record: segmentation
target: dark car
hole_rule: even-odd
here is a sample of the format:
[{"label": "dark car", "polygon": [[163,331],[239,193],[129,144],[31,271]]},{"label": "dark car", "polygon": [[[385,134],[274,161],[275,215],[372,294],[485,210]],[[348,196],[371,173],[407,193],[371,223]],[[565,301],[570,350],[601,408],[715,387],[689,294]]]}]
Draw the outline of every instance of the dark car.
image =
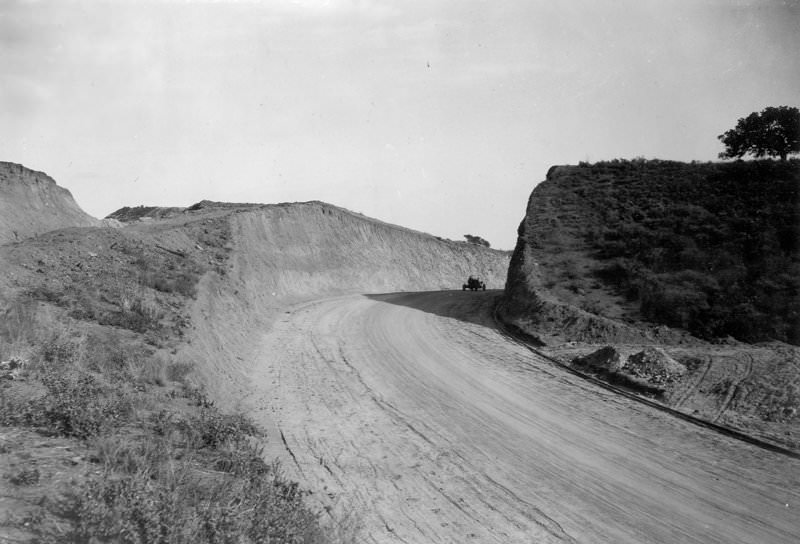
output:
[{"label": "dark car", "polygon": [[468,282],[462,285],[462,290],[466,290],[468,289],[472,291],[482,290],[486,291],[486,286],[484,282],[480,281],[480,279],[472,276],[468,277]]}]

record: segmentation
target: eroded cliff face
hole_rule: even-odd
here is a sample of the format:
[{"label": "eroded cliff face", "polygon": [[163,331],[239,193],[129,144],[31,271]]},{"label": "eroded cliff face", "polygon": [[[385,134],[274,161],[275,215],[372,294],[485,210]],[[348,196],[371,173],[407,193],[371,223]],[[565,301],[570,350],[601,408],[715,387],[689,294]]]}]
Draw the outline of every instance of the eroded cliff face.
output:
[{"label": "eroded cliff face", "polygon": [[49,231],[61,228],[96,226],[99,221],[85,213],[77,204],[68,190],[57,185],[55,181],[46,174],[29,169],[21,165],[7,162],[0,162],[0,244],[17,241]]}]

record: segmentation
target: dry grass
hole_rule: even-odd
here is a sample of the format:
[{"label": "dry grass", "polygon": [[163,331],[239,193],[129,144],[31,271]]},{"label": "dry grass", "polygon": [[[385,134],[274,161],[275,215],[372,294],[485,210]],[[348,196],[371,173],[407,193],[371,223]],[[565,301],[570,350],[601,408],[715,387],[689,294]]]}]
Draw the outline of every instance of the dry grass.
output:
[{"label": "dry grass", "polygon": [[[143,343],[140,335],[125,330],[93,326],[65,317],[65,312],[43,306],[29,296],[4,301],[1,306],[0,353],[4,358],[14,356],[26,361],[22,380],[5,381],[0,389],[0,425],[30,428],[46,436],[71,438],[87,444],[93,453],[84,479],[25,518],[25,527],[39,542],[204,543],[238,542],[325,543],[354,541],[355,525],[349,516],[339,523],[322,524],[319,513],[306,506],[306,493],[283,476],[278,465],[266,463],[259,447],[260,431],[243,415],[222,413],[199,389],[189,386],[191,362],[170,359]],[[17,489],[43,487],[38,469],[31,466],[6,475],[6,480]]]}]

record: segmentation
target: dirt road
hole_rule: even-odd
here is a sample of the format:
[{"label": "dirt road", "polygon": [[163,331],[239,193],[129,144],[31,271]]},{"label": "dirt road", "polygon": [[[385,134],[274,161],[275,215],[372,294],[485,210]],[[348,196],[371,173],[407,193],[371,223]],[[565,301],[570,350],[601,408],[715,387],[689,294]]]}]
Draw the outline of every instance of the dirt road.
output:
[{"label": "dirt road", "polygon": [[251,378],[255,393],[245,401],[257,418],[275,423],[289,453],[284,468],[310,487],[328,493],[320,499],[337,510],[361,513],[364,542],[451,543],[577,542],[586,543],[800,543],[800,462],[714,433],[692,425],[582,381],[506,339],[495,328],[489,310],[496,294],[458,291],[339,297],[293,307],[283,314],[263,340],[259,365]]}]

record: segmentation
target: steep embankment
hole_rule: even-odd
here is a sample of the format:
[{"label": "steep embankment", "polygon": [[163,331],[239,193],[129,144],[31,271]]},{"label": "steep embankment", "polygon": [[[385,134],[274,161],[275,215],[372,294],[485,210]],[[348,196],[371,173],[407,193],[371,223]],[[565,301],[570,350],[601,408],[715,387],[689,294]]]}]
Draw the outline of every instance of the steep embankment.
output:
[{"label": "steep embankment", "polygon": [[752,341],[772,339],[797,343],[800,292],[800,161],[686,164],[668,161],[614,161],[587,165],[553,167],[531,194],[510,265],[501,315],[505,321],[544,341],[550,354],[568,363],[610,343],[627,355],[654,344],[661,346],[690,371],[668,387],[661,401],[696,416],[796,445],[800,405],[800,348],[777,342],[755,346],[732,339]]},{"label": "steep embankment", "polygon": [[69,227],[96,226],[99,222],[84,212],[77,204],[68,190],[58,186],[54,180],[44,173],[31,170],[21,165],[7,162],[0,162],[0,244],[16,241],[52,230]]},{"label": "steep embankment", "polygon": [[[658,341],[680,342],[682,334],[659,327],[635,327],[618,320],[623,316],[624,300],[594,279],[596,265],[592,250],[585,241],[584,232],[600,229],[601,219],[599,211],[582,203],[572,184],[574,177],[569,175],[577,167],[552,167],[547,175],[547,179],[536,187],[529,198],[525,216],[518,229],[518,241],[511,259],[500,314],[505,321],[546,344],[560,344],[568,341],[587,342],[641,343]],[[602,307],[595,303],[598,299],[606,302]]]},{"label": "steep embankment", "polygon": [[800,340],[800,161],[762,161],[727,163],[682,163],[671,161],[614,161],[589,165],[554,167],[532,194],[520,232],[519,243],[509,277],[508,294],[511,314],[526,313],[521,301],[544,297],[544,291],[567,303],[605,317],[642,321],[680,328],[707,339],[731,336],[747,342],[775,340],[798,344]]},{"label": "steep embankment", "polygon": [[269,207],[233,216],[234,236],[240,250],[237,255],[239,263],[249,276],[248,284],[259,283],[259,290],[284,299],[313,297],[358,292],[368,293],[459,288],[469,274],[476,274],[485,279],[488,288],[501,288],[507,268],[508,253],[469,244],[441,241],[432,236],[364,217],[327,204],[313,202],[309,203]]},{"label": "steep embankment", "polygon": [[[214,245],[227,248],[227,256],[218,260],[217,272],[203,276],[192,312],[193,329],[184,356],[201,364],[210,387],[222,398],[235,401],[238,392],[246,389],[246,376],[254,340],[270,325],[281,308],[304,301],[343,294],[458,289],[470,274],[481,276],[489,289],[501,289],[507,273],[509,253],[475,245],[440,240],[433,236],[379,221],[324,203],[308,203],[232,207],[209,203],[194,207],[170,219],[131,225],[129,229],[142,230],[156,237],[165,248],[196,252],[183,238],[181,225],[189,221],[196,225],[208,221],[206,250]],[[213,240],[216,235],[224,232],[225,241]]]}]

